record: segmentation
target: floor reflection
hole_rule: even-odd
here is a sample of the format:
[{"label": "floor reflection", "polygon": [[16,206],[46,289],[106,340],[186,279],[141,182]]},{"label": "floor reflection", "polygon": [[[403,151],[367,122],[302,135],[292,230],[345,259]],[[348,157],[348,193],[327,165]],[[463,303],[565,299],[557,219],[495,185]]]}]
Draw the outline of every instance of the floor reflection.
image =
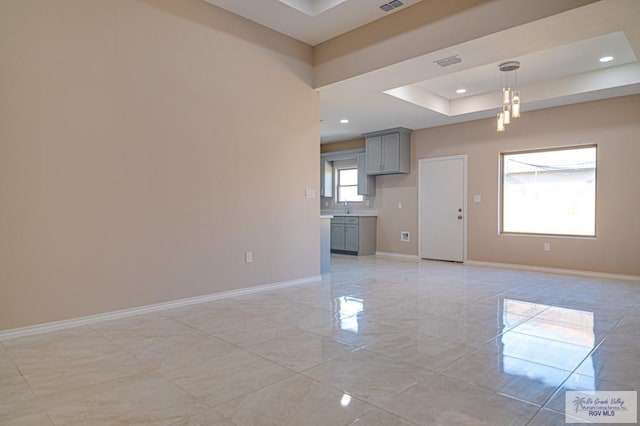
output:
[{"label": "floor reflection", "polygon": [[364,311],[364,303],[362,299],[350,296],[343,296],[338,298],[338,317],[340,329],[353,332],[358,333],[359,329],[358,314]]},{"label": "floor reflection", "polygon": [[[581,373],[595,378],[593,361],[590,354],[595,345],[594,312],[540,305],[545,308],[543,318],[534,317],[500,336],[503,371],[508,374],[522,376],[554,386],[556,379],[546,366],[572,371],[582,363]],[[531,303],[510,299],[503,299],[502,318],[504,330],[509,330],[509,325],[531,308]],[[583,381],[582,385],[595,389],[595,379],[591,379],[591,384]]]}]

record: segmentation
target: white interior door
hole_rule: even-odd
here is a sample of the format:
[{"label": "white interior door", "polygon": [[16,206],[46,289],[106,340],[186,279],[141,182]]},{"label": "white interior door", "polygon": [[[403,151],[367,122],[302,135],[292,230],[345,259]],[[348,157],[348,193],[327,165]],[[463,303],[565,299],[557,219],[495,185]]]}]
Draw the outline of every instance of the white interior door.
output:
[{"label": "white interior door", "polygon": [[424,259],[431,259],[462,262],[465,257],[466,209],[466,156],[454,156],[419,160],[419,197],[420,257]]}]

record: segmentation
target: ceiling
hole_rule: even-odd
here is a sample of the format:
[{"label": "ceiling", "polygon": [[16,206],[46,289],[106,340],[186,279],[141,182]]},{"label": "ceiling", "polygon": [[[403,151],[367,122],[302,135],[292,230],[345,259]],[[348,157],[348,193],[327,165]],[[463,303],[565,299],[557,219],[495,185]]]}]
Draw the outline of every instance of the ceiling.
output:
[{"label": "ceiling", "polygon": [[[316,88],[321,99],[321,141],[325,143],[358,137],[363,133],[396,127],[418,129],[496,116],[501,106],[501,80],[505,76],[497,69],[500,62],[519,60],[518,85],[522,100],[523,120],[527,111],[561,105],[640,93],[640,0],[602,0],[592,4],[526,23],[391,64]],[[261,24],[313,45],[396,12],[382,13],[378,7],[387,1],[354,0],[205,0]],[[457,54],[461,62],[444,67],[437,65],[434,61]],[[451,25],[464,25],[474,18],[461,14],[452,18]],[[403,10],[420,1],[402,1],[407,5],[395,10]],[[603,63],[598,60],[605,56],[613,56],[613,61]],[[455,93],[457,89],[467,89],[464,94]],[[343,119],[348,119],[349,123],[339,123]]]},{"label": "ceiling", "polygon": [[392,0],[204,0],[212,4],[304,42],[313,46],[368,23],[379,19],[423,0],[401,0],[404,6],[387,12],[381,11],[380,6],[388,3]]}]

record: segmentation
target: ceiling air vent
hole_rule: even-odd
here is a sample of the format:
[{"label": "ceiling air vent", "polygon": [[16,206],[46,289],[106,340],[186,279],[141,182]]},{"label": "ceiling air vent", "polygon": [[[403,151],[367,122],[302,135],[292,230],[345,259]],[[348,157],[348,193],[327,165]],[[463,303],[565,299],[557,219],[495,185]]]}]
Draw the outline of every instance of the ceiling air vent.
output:
[{"label": "ceiling air vent", "polygon": [[398,0],[393,0],[388,3],[382,4],[379,8],[385,12],[388,12],[396,8],[403,6],[404,4],[402,1]]},{"label": "ceiling air vent", "polygon": [[442,67],[446,67],[450,65],[456,64],[462,62],[462,59],[457,55],[456,55],[444,58],[434,61],[434,63]]}]

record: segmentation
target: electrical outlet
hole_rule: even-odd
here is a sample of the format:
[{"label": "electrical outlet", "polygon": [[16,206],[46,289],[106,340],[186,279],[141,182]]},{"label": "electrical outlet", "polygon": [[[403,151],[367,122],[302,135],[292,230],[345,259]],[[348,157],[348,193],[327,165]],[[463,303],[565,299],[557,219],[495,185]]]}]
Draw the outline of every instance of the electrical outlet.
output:
[{"label": "electrical outlet", "polygon": [[247,251],[246,253],[245,251],[245,262],[248,263],[252,263],[253,261],[253,255],[251,251]]},{"label": "electrical outlet", "polygon": [[544,243],[544,251],[546,252],[550,252],[551,250],[551,244],[549,243]]}]

